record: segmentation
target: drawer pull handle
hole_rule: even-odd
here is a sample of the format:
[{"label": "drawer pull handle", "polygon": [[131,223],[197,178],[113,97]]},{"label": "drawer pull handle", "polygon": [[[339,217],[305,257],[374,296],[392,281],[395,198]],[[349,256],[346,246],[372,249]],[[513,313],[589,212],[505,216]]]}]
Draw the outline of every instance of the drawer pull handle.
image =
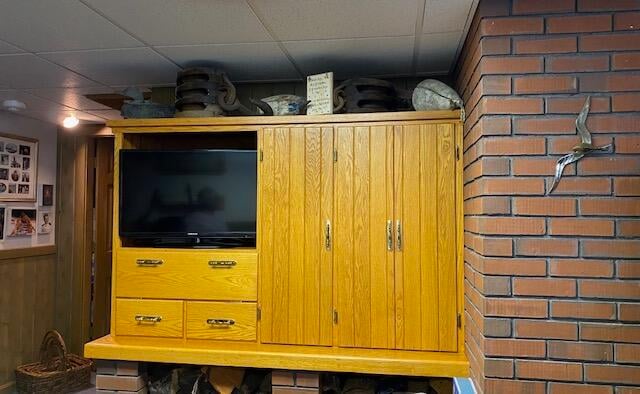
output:
[{"label": "drawer pull handle", "polygon": [[235,320],[231,319],[207,319],[206,322],[207,324],[218,327],[225,327],[223,328],[229,327],[235,324]]},{"label": "drawer pull handle", "polygon": [[163,260],[157,259],[137,259],[135,263],[139,266],[158,266],[163,264]]},{"label": "drawer pull handle", "polygon": [[227,260],[213,260],[208,262],[208,265],[212,268],[232,268],[232,267],[237,265],[237,261]]},{"label": "drawer pull handle", "polygon": [[162,317],[160,316],[137,315],[136,315],[135,318],[136,321],[142,323],[159,323],[162,319]]}]

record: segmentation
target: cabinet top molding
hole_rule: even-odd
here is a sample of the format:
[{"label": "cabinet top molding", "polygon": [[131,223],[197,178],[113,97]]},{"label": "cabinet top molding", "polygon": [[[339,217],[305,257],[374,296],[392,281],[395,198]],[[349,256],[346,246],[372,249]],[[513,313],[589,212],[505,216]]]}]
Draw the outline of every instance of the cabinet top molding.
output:
[{"label": "cabinet top molding", "polygon": [[217,117],[199,118],[169,118],[112,120],[107,122],[107,126],[113,128],[144,127],[207,126],[270,126],[298,124],[322,124],[368,122],[404,121],[421,120],[442,120],[447,119],[460,120],[460,110],[448,110],[446,111],[420,111],[350,114],[316,115],[278,116]]}]

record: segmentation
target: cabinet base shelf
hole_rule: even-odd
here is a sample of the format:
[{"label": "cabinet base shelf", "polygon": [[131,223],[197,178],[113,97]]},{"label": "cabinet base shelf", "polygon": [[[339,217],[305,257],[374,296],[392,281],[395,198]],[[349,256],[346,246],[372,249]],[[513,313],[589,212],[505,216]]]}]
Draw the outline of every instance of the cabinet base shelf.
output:
[{"label": "cabinet base shelf", "polygon": [[96,359],[127,360],[136,361],[181,363],[190,364],[320,371],[366,373],[418,376],[459,377],[468,376],[469,364],[464,354],[452,353],[338,348],[248,343],[233,343],[222,341],[207,341],[157,338],[117,337],[107,335],[85,345],[84,356]]}]

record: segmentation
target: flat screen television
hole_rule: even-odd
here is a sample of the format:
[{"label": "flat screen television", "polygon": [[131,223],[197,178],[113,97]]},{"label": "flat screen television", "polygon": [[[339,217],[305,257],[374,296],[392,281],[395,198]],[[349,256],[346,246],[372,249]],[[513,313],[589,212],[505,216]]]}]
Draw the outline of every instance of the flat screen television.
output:
[{"label": "flat screen television", "polygon": [[255,246],[256,226],[257,160],[255,150],[201,150],[165,151],[125,149],[120,151],[119,235],[138,244],[215,247],[230,246]]}]

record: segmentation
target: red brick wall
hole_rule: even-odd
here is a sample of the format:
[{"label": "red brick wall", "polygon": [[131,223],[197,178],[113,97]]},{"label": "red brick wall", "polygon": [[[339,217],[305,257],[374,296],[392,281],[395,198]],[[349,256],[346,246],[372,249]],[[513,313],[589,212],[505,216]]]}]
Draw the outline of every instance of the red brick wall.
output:
[{"label": "red brick wall", "polygon": [[[464,148],[466,341],[472,376],[479,391],[486,393],[610,393],[640,393],[640,168],[640,0],[481,0],[456,70],[456,86],[465,101],[466,114]],[[615,154],[588,158],[568,167],[556,193],[544,196],[552,183],[555,161],[577,143],[574,121],[587,95],[592,95],[592,108],[588,123],[596,145],[614,143]]]}]

